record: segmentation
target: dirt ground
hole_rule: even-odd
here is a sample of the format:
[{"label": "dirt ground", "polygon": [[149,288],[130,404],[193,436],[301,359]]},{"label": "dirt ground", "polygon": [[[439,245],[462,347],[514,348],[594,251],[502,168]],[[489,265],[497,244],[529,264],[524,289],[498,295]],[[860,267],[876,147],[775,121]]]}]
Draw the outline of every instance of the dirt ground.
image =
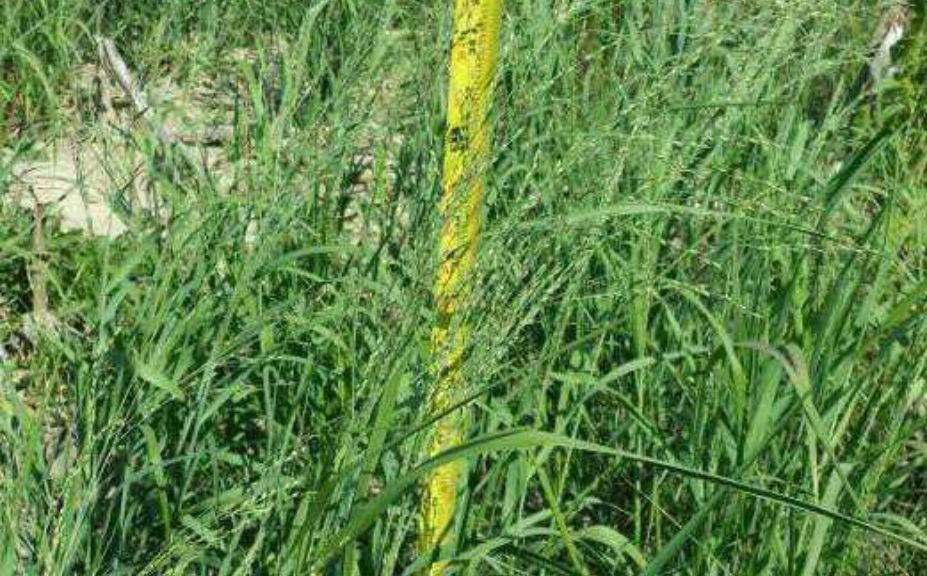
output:
[{"label": "dirt ground", "polygon": [[[117,237],[127,230],[125,218],[137,210],[150,208],[153,201],[148,183],[146,161],[139,144],[147,138],[157,138],[158,130],[179,135],[178,140],[195,138],[189,134],[207,131],[230,133],[231,105],[207,79],[199,79],[181,87],[168,78],[161,80],[149,89],[150,110],[148,114],[139,114],[117,82],[99,64],[84,64],[73,73],[75,98],[64,111],[59,137],[37,143],[26,151],[0,150],[0,161],[12,163],[8,190],[0,200],[14,203],[31,212],[37,203],[43,204],[46,212],[55,216],[64,231],[80,231],[99,236]],[[223,162],[221,148],[213,145],[187,144],[181,141],[178,145],[194,151],[195,156],[212,170]]]}]

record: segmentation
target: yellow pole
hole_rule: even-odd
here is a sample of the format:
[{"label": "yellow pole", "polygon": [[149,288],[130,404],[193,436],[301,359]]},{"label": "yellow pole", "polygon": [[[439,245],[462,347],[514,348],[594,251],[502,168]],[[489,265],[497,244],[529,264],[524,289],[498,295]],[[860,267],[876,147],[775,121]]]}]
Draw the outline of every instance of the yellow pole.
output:
[{"label": "yellow pole", "polygon": [[[490,160],[491,126],[489,119],[493,84],[498,58],[503,0],[455,0],[453,16],[453,37],[451,45],[447,122],[443,175],[443,195],[440,209],[443,223],[440,239],[440,264],[434,288],[438,319],[432,333],[432,349],[436,359],[434,365],[436,384],[429,404],[433,414],[447,409],[465,384],[459,367],[467,346],[469,330],[463,315],[479,238],[484,181],[483,174]],[[420,541],[423,552],[430,552],[440,545],[454,540],[451,528],[454,514],[457,486],[461,473],[461,463],[453,463],[437,469],[427,480],[422,503]],[[438,422],[429,450],[433,455],[458,445],[464,437],[464,418],[458,410]],[[439,576],[444,573],[446,562],[436,562],[429,568],[428,575]]]}]

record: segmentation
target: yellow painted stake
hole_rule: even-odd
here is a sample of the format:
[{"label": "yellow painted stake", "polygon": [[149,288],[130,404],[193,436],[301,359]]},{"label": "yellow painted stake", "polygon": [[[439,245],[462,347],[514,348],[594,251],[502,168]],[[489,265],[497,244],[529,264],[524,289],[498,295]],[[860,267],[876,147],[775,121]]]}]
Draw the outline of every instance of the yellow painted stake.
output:
[{"label": "yellow painted stake", "polygon": [[[437,414],[448,408],[466,384],[459,368],[467,346],[469,331],[464,315],[480,232],[482,202],[484,191],[484,172],[490,160],[492,87],[498,59],[503,0],[455,0],[451,54],[441,212],[443,223],[440,240],[440,264],[434,289],[437,311],[437,322],[432,335],[432,349],[436,359],[434,367],[436,383],[431,399],[430,412]],[[452,463],[436,470],[427,480],[422,504],[420,541],[423,552],[429,553],[439,546],[453,541],[452,527],[458,482],[461,474],[461,463]],[[430,449],[431,456],[460,444],[464,436],[465,419],[459,410],[438,421]],[[446,563],[438,561],[429,568],[428,575],[439,576],[445,572]]]}]

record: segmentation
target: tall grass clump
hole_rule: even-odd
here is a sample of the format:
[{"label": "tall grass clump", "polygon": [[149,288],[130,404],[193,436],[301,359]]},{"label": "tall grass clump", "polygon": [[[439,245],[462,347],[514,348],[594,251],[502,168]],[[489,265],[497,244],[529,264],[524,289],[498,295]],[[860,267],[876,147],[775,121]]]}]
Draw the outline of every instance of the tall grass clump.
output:
[{"label": "tall grass clump", "polygon": [[[128,227],[117,239],[59,231],[50,206],[43,251],[32,243],[33,215],[13,202],[13,155],[0,156],[0,574],[410,574],[444,561],[450,574],[918,574],[925,567],[924,438],[927,355],[924,138],[917,79],[924,78],[922,7],[916,5],[894,78],[854,96],[850,89],[865,63],[881,7],[861,0],[507,2],[494,104],[494,152],[487,173],[481,242],[466,316],[470,344],[459,365],[466,387],[443,414],[430,411],[432,352],[447,58],[452,27],[448,3],[284,2],[261,8],[246,2],[103,3],[107,17],[94,21],[89,4],[5,2],[0,63],[4,96],[31,120],[5,133],[3,147],[15,150],[98,120],[67,113],[71,67],[94,62],[92,34],[111,36],[143,80],[220,75],[236,87],[234,137],[222,143],[225,165],[192,168],[140,126],[133,136],[161,211],[131,210],[122,190],[105,191]],[[434,557],[416,547],[422,485],[433,471],[451,462],[466,463],[454,519],[457,546]],[[429,455],[428,442],[441,416],[467,411],[467,434],[456,447]],[[35,327],[29,270],[39,258],[46,270],[50,327]],[[218,66],[224,54],[250,50],[232,69]]]}]

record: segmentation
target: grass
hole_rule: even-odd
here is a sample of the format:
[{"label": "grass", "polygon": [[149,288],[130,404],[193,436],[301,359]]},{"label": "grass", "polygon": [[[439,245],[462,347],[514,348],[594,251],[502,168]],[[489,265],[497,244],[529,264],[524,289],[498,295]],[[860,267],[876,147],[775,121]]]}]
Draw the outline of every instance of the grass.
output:
[{"label": "grass", "polygon": [[[435,274],[445,67],[450,25],[446,3],[412,2],[172,2],[92,3],[11,1],[0,20],[0,137],[12,151],[86,126],[74,117],[72,66],[95,60],[91,34],[108,34],[145,81],[225,74],[245,88],[236,102],[236,137],[224,145],[232,163],[230,185],[192,169],[142,131],[133,137],[170,218],[134,211],[117,240],[49,230],[45,254],[32,250],[30,214],[0,201],[0,341],[8,352],[0,367],[0,574],[408,574],[432,560],[416,552],[419,481],[437,465],[456,457],[469,471],[460,496],[457,549],[442,551],[463,574],[918,574],[925,568],[925,372],[927,361],[923,92],[924,42],[914,35],[902,48],[902,74],[875,97],[847,97],[879,17],[872,3],[799,0],[775,2],[507,2],[496,108],[495,156],[489,179],[471,348],[463,367],[472,386],[458,402],[471,423],[466,444],[431,461],[423,456],[436,419],[428,414],[432,282]],[[40,259],[47,266],[53,329],[32,327],[29,267]],[[251,61],[220,69],[221,56],[241,47],[254,49]],[[8,157],[0,155],[0,197],[12,184]],[[268,87],[274,65],[281,80]]]}]

